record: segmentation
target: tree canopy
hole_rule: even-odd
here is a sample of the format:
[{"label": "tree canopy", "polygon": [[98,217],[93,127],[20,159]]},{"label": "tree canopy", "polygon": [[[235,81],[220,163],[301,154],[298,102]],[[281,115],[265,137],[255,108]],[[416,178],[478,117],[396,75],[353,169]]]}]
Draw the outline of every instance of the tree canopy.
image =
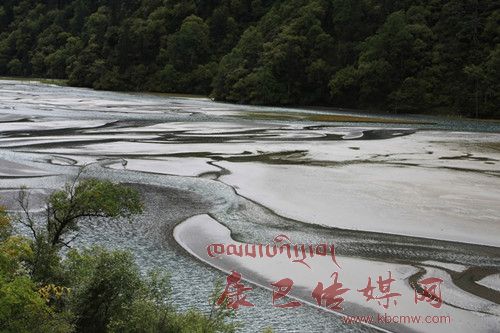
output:
[{"label": "tree canopy", "polygon": [[0,5],[0,75],[31,76],[66,79],[70,85],[100,89],[211,94],[215,99],[240,103],[279,105],[323,105],[407,112],[444,112],[471,116],[498,117],[500,97],[500,8],[494,0],[429,0],[425,1],[365,0],[223,0],[219,1],[149,0],[116,1],[112,0],[33,1],[25,0],[5,0]]}]

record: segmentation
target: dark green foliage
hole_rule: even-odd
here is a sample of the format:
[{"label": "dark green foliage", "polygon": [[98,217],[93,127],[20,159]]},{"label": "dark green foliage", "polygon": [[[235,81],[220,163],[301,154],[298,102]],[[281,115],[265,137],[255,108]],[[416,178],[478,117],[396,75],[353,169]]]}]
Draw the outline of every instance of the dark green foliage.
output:
[{"label": "dark green foliage", "polygon": [[106,332],[111,323],[124,320],[128,315],[129,310],[136,299],[148,296],[138,268],[130,254],[123,252],[107,252],[97,248],[80,253],[71,252],[66,261],[67,269],[66,273],[69,278],[69,285],[75,286],[72,291],[71,307],[77,318],[76,323],[77,332]]},{"label": "dark green foliage", "polygon": [[494,0],[371,1],[361,0],[242,0],[196,1],[170,0],[122,1],[85,0],[36,2],[25,0],[10,0],[0,5],[0,75],[37,76],[60,79],[67,78],[70,85],[113,90],[139,90],[209,94],[219,100],[242,103],[263,104],[326,105],[386,110],[393,112],[429,112],[439,110],[470,116],[499,117],[499,76],[500,9]]},{"label": "dark green foliage", "polygon": [[[184,313],[178,312],[170,302],[171,289],[168,275],[155,271],[143,276],[132,255],[124,251],[110,251],[97,247],[79,251],[70,249],[63,258],[60,253],[62,244],[67,244],[66,237],[69,232],[77,229],[80,218],[85,217],[90,224],[95,217],[127,217],[142,210],[137,191],[122,185],[94,179],[81,180],[78,176],[63,189],[55,192],[47,199],[47,222],[39,226],[29,212],[29,192],[22,189],[19,202],[26,216],[15,221],[32,230],[32,239],[13,235],[11,217],[0,206],[0,332],[11,333],[79,333],[94,332],[166,333],[170,332],[229,333],[236,331],[237,323],[228,323],[227,319],[235,313],[227,307],[227,303],[217,306],[216,301],[222,290],[222,285],[217,284],[211,301],[212,308],[209,315],[193,309]],[[52,228],[65,225],[58,236],[54,235]]]},{"label": "dark green foliage", "polygon": [[35,283],[26,276],[14,276],[8,277],[0,272],[0,331],[4,333],[62,333],[71,332],[71,323],[64,318],[64,314],[57,313],[50,307],[46,303],[37,292]]},{"label": "dark green foliage", "polygon": [[11,235],[12,228],[10,220],[1,207],[0,208],[0,327],[0,332],[9,333],[61,333],[70,332],[72,328],[66,311],[56,311],[40,296],[36,282],[31,279],[24,268],[24,264],[33,256],[29,242],[21,237]]},{"label": "dark green foliage", "polygon": [[[233,316],[235,312],[226,308],[224,303],[221,307],[215,305],[216,297],[223,291],[218,286],[214,291],[213,306],[211,314],[205,314],[193,309],[184,313],[178,312],[170,303],[170,285],[168,276],[155,271],[144,278],[130,253],[121,251],[109,251],[96,247],[78,252],[73,249],[62,262],[61,272],[64,277],[64,286],[55,286],[50,281],[40,284],[20,269],[25,261],[31,255],[29,241],[18,237],[13,237],[0,242],[0,331],[8,333],[46,333],[93,332],[97,333],[114,332],[146,333],[191,332],[208,333],[223,332],[228,333],[235,332],[237,323],[227,323],[227,319]],[[41,291],[51,290],[47,293]]]}]

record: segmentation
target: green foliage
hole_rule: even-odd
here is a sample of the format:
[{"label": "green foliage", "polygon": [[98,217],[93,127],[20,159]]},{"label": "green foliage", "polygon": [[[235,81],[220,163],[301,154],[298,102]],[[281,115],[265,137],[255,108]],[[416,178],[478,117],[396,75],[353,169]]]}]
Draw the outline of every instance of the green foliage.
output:
[{"label": "green foliage", "polygon": [[23,65],[19,59],[15,58],[11,60],[10,60],[7,65],[7,69],[9,73],[15,76],[20,76],[24,74]]},{"label": "green foliage", "polygon": [[15,276],[10,278],[0,273],[0,331],[7,333],[47,333],[52,332],[56,333],[71,332],[71,325],[66,319],[64,313],[57,313],[42,299],[36,290],[34,282],[27,276]]},{"label": "green foliage", "polygon": [[0,75],[22,75],[66,79],[70,85],[113,90],[140,90],[210,94],[217,100],[257,104],[314,104],[389,110],[396,112],[430,112],[434,109],[446,109],[450,112],[481,117],[499,117],[499,80],[498,55],[500,10],[493,0],[476,1],[440,0],[433,1],[297,0],[241,0],[201,1],[165,0],[145,1],[98,1],[36,2],[24,0],[14,0],[0,6]]},{"label": "green foliage", "polygon": [[178,70],[192,70],[194,66],[207,57],[209,50],[209,28],[199,16],[191,15],[184,20],[179,30],[168,38],[167,45],[167,55],[170,63]]},{"label": "green foliage", "polygon": [[77,176],[61,190],[53,192],[47,200],[46,209],[46,222],[41,226],[36,223],[29,210],[29,192],[25,189],[21,189],[18,201],[25,215],[19,218],[19,222],[29,229],[33,236],[32,246],[34,255],[31,264],[31,274],[38,281],[45,282],[60,275],[60,262],[58,252],[62,246],[67,246],[76,237],[77,233],[71,239],[67,239],[69,235],[74,234],[79,230],[79,223],[86,222],[91,224],[91,218],[103,218],[107,219],[120,218],[129,218],[133,215],[142,212],[142,204],[138,192],[134,189],[124,185],[105,180],[91,179],[80,179],[81,174],[85,169],[81,169]]},{"label": "green foliage", "polygon": [[[181,314],[169,303],[171,291],[168,275],[153,271],[146,277],[142,276],[139,269],[130,253],[121,251],[109,251],[96,247],[78,252],[72,249],[62,262],[61,269],[65,282],[65,287],[44,283],[41,288],[27,273],[19,269],[22,265],[24,255],[23,250],[29,253],[30,247],[26,240],[12,237],[9,242],[0,242],[0,302],[0,332],[24,332],[28,333],[65,332],[187,332],[209,333],[214,332],[235,332],[236,324],[227,323],[226,319],[233,316],[233,311],[223,305],[219,306],[214,305],[221,290],[220,285],[215,290],[211,301],[213,306],[211,314],[207,315],[193,309]],[[4,261],[10,261],[15,270],[6,269]]]},{"label": "green foliage", "polygon": [[[17,222],[34,231],[33,240],[12,235],[12,221],[4,208],[0,207],[0,332],[11,333],[32,333],[109,332],[132,333],[197,332],[202,333],[235,332],[236,324],[226,322],[234,313],[226,304],[216,305],[217,296],[222,292],[222,284],[217,284],[211,299],[212,310],[209,316],[194,309],[181,314],[170,303],[171,288],[168,275],[157,271],[150,272],[147,276],[143,276],[132,255],[124,251],[111,251],[96,247],[79,251],[71,249],[62,259],[59,246],[53,246],[42,236],[44,231],[35,229],[31,216],[27,213],[26,220],[18,219]],[[87,215],[126,216],[140,211],[135,192],[112,183],[94,180],[76,180],[50,197],[48,211],[53,210],[70,214],[74,213]],[[33,272],[32,266],[37,257],[40,265],[51,267],[42,272]],[[20,197],[23,210],[28,210],[28,197],[25,190]],[[97,199],[104,194],[103,205],[90,202]],[[51,218],[65,219],[53,211]],[[114,200],[105,198],[121,199],[123,204],[116,205]]]},{"label": "green foliage", "polygon": [[58,222],[65,221],[70,221],[66,227],[71,228],[76,228],[76,221],[82,217],[105,217],[109,218],[122,217],[129,217],[134,214],[142,212],[142,205],[137,191],[125,185],[117,184],[107,180],[89,179],[83,179],[76,183],[74,182],[67,184],[64,189],[52,193],[48,202],[49,209],[53,215],[53,219]]},{"label": "green foliage", "polygon": [[70,232],[78,230],[78,222],[86,218],[130,218],[131,216],[142,212],[142,204],[138,192],[134,189],[124,185],[105,180],[91,179],[84,179],[80,180],[80,173],[73,181],[66,184],[64,189],[53,192],[48,199],[46,208],[47,214],[47,218],[45,230],[36,230],[35,224],[32,219],[29,213],[29,194],[24,188],[20,193],[19,202],[26,215],[24,223],[30,228],[35,235],[35,238],[43,238],[52,246],[57,247],[67,244],[63,241],[63,237]]},{"label": "green foliage", "polygon": [[29,241],[19,236],[12,236],[11,220],[2,207],[0,209],[0,332],[11,333],[25,332],[44,333],[52,332],[61,333],[71,331],[71,323],[66,320],[67,313],[63,311],[58,312],[47,304],[39,295],[36,284],[29,276],[25,266],[32,256],[32,252]]},{"label": "green foliage", "polygon": [[0,241],[3,241],[10,237],[12,233],[12,227],[11,220],[4,208],[3,206],[0,206]]},{"label": "green foliage", "polygon": [[21,237],[17,236],[10,236],[2,241],[0,244],[0,270],[3,274],[7,274],[9,276],[13,276],[19,273],[23,273],[27,272],[26,267],[26,263],[31,259],[33,254],[31,249],[30,244],[27,240]]},{"label": "green foliage", "polygon": [[137,297],[143,287],[139,270],[130,254],[123,252],[108,252],[95,248],[81,253],[73,252],[68,255],[66,266],[70,286],[75,286],[72,290],[72,301],[71,308],[77,317],[76,326],[78,331],[85,332],[105,332],[108,326],[112,322],[126,317],[129,308]]}]

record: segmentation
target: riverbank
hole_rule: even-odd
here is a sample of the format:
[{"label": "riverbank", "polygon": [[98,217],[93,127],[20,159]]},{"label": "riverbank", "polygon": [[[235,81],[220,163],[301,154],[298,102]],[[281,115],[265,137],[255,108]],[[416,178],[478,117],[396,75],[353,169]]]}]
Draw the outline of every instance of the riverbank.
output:
[{"label": "riverbank", "polygon": [[[245,117],[251,119],[286,120],[292,118],[299,120],[306,120],[324,122],[354,122],[373,123],[426,124],[431,122],[417,119],[398,119],[398,117],[408,117],[429,116],[448,120],[471,120],[489,122],[500,122],[500,118],[479,118],[467,117],[450,112],[446,112],[446,109],[441,109],[435,114],[432,112],[410,113],[394,113],[389,111],[377,110],[368,111],[366,110],[342,108],[331,106],[286,105],[260,105],[240,104],[243,106],[258,106],[272,108],[282,108],[290,110],[298,110],[289,114],[284,114],[278,115],[274,113],[260,112],[249,113]],[[162,97],[204,98],[211,99],[209,95],[190,94],[182,93],[171,93],[144,91],[122,91],[118,90],[112,92],[118,92],[134,94],[143,94]],[[24,77],[0,77],[0,80],[11,80],[23,82],[37,82],[62,86],[68,86],[68,80],[64,79],[34,78]],[[300,113],[300,111],[309,111],[323,113],[315,115]],[[225,101],[215,101],[224,105]],[[233,105],[231,102],[226,104]],[[358,116],[352,115],[357,114]]]}]

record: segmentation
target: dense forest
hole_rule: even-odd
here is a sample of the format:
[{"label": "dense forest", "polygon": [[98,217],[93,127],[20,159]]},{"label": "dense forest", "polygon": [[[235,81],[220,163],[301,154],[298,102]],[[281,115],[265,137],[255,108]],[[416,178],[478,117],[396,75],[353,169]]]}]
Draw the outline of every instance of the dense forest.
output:
[{"label": "dense forest", "polygon": [[500,117],[500,2],[493,0],[224,0],[211,1],[191,0],[84,0],[62,1],[3,0],[0,5],[0,75],[67,79],[68,84],[99,89],[209,94],[217,100],[241,103],[272,105],[319,105],[405,112],[453,113],[470,116]]}]

